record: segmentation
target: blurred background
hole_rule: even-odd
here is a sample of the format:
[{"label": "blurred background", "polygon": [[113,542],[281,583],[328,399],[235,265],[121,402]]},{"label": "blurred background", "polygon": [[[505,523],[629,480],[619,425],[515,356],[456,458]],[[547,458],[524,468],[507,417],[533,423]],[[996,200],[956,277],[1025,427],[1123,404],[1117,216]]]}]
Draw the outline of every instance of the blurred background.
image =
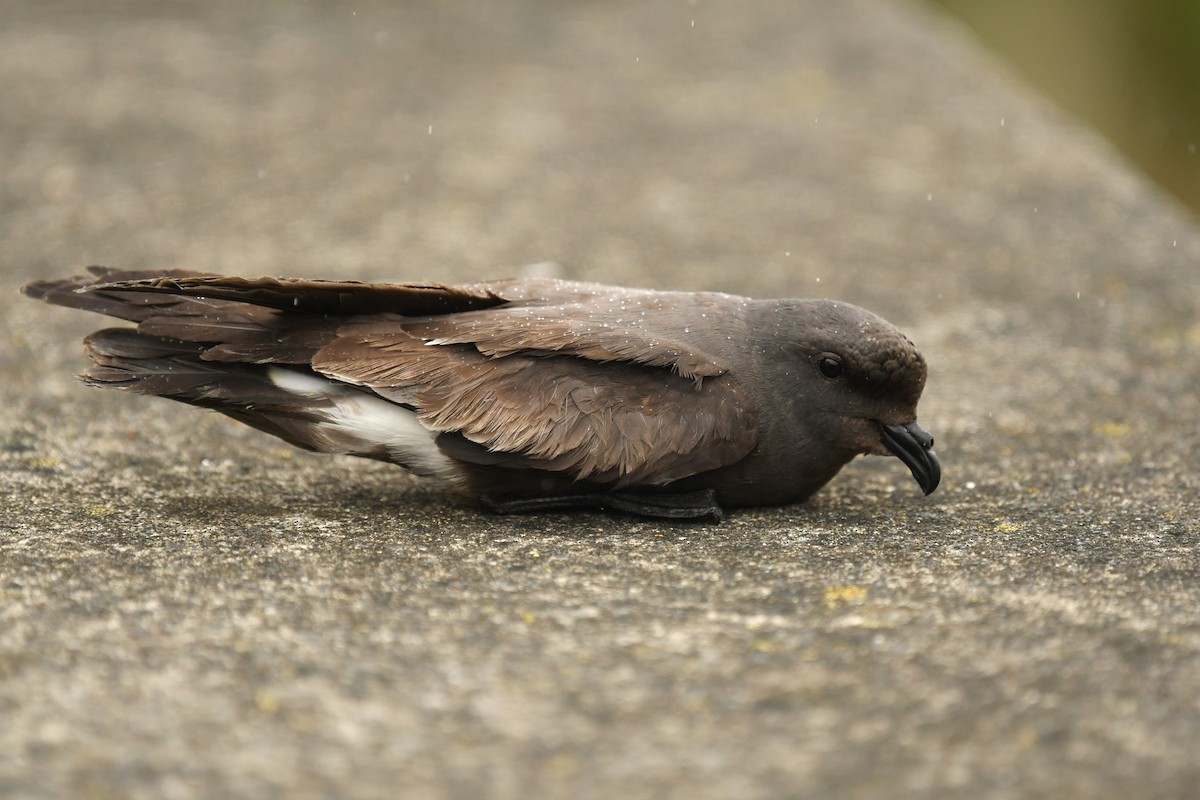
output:
[{"label": "blurred background", "polygon": [[985,45],[1012,64],[1023,77],[1072,113],[1094,126],[1148,174],[1200,216],[1200,0],[927,0],[967,24]]}]

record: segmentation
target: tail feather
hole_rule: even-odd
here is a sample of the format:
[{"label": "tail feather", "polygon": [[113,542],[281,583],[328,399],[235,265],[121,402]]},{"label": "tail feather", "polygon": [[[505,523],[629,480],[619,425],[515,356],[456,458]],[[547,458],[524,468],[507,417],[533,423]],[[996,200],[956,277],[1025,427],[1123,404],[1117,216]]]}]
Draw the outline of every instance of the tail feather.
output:
[{"label": "tail feather", "polygon": [[319,433],[331,404],[323,398],[299,396],[276,387],[263,368],[229,364],[211,364],[201,360],[202,345],[149,336],[128,328],[112,328],[94,332],[85,339],[85,351],[93,363],[81,377],[88,385],[99,388],[119,389],[173,400],[217,411],[304,449],[323,452],[329,450],[329,444]]},{"label": "tail feather", "polygon": [[206,349],[202,344],[144,335],[134,328],[109,328],[93,332],[84,339],[85,354],[97,364],[106,359],[158,359],[174,357],[197,357]]},{"label": "tail feather", "polygon": [[416,473],[453,481],[457,476],[449,460],[437,450],[434,433],[422,427],[412,409],[388,402],[358,388],[336,383],[307,370],[203,360],[207,350],[203,344],[147,335],[131,328],[111,328],[95,332],[85,339],[86,352],[93,364],[81,377],[92,387],[119,389],[165,398],[216,411],[309,451],[349,454],[398,463]]}]

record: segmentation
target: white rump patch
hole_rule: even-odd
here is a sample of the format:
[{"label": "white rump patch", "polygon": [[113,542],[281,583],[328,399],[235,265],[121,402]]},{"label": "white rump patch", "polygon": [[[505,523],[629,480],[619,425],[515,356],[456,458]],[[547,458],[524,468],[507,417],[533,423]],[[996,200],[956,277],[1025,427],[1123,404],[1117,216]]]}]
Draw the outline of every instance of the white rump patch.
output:
[{"label": "white rump patch", "polygon": [[319,423],[334,452],[362,455],[375,454],[382,448],[399,464],[419,475],[447,480],[456,480],[460,475],[453,462],[438,449],[435,443],[437,433],[425,427],[411,410],[320,376],[271,366],[267,375],[278,388],[303,397],[330,399],[334,406],[324,411],[328,422]]},{"label": "white rump patch", "polygon": [[315,398],[342,396],[350,394],[350,389],[344,385],[314,374],[275,367],[268,367],[268,378],[278,387],[293,394]]}]

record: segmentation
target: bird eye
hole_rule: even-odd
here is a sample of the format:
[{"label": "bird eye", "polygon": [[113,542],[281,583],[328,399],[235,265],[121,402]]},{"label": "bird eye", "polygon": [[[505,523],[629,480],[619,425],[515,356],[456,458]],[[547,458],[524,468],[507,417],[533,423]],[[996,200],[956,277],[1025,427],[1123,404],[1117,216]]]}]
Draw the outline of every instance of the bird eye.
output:
[{"label": "bird eye", "polygon": [[841,376],[843,371],[843,365],[841,359],[833,356],[823,356],[819,362],[819,368],[821,372],[826,378],[835,379]]}]

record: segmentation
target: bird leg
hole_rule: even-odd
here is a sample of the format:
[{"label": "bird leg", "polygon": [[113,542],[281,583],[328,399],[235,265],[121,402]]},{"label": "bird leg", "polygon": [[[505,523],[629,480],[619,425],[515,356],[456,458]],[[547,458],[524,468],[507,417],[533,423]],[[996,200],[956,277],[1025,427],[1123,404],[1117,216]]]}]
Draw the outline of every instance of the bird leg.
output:
[{"label": "bird leg", "polygon": [[711,488],[697,491],[680,493],[642,493],[632,492],[588,493],[573,495],[553,495],[542,497],[498,497],[494,495],[482,495],[480,501],[484,508],[493,513],[500,514],[534,513],[555,510],[591,509],[626,513],[650,518],[718,522],[723,519],[724,513]]}]

